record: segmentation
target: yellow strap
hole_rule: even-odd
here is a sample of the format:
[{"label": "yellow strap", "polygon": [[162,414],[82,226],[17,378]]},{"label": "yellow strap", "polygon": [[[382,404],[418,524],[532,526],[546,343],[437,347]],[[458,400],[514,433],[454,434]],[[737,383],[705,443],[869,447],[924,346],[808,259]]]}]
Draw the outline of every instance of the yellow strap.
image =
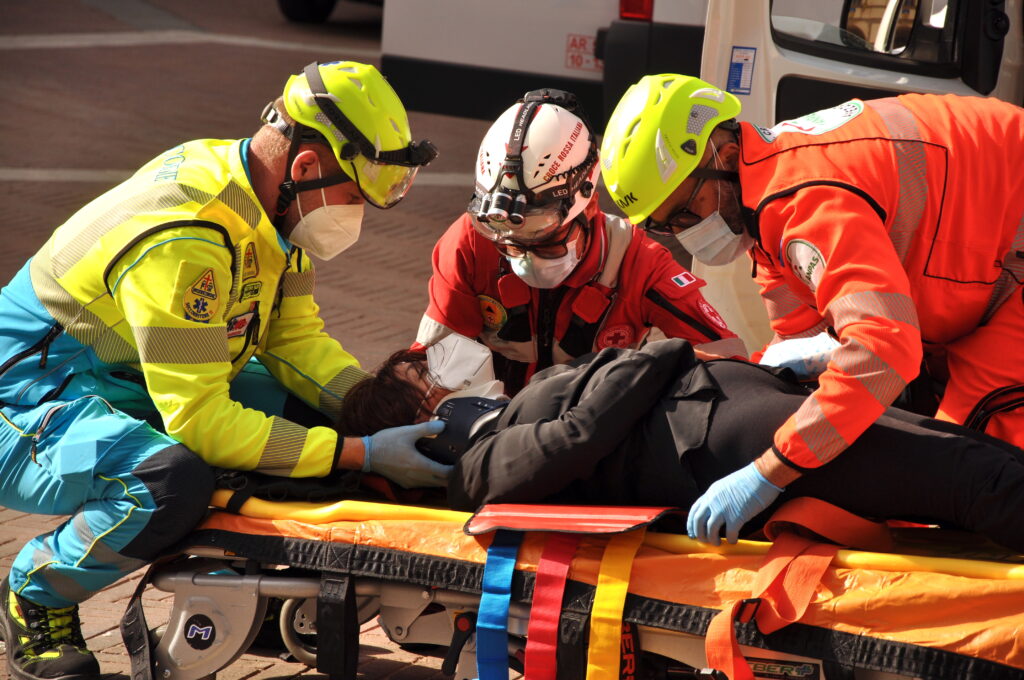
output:
[{"label": "yellow strap", "polygon": [[608,541],[601,560],[591,616],[586,680],[600,680],[619,677],[622,618],[634,558],[645,537],[645,529],[641,528],[630,532],[614,535]]},{"label": "yellow strap", "polygon": [[[840,550],[833,561],[835,567],[859,569],[875,569],[883,571],[931,572],[971,578],[1002,580],[1024,580],[1024,565],[1020,564],[959,558],[951,558],[895,554],[848,550]],[[701,543],[682,535],[654,533],[647,537],[645,545],[676,554],[711,553],[729,556],[742,555],[762,555],[767,553],[772,543],[741,540],[735,545],[723,544],[717,546]]]},{"label": "yellow strap", "polygon": [[[273,502],[252,497],[243,503],[238,514],[257,519],[290,520],[312,524],[343,521],[398,520],[408,521],[415,520],[457,522],[460,527],[470,518],[471,513],[440,509],[403,505],[347,500],[327,504],[302,502]],[[217,507],[225,509],[233,491],[221,489],[214,492],[211,503]]]}]

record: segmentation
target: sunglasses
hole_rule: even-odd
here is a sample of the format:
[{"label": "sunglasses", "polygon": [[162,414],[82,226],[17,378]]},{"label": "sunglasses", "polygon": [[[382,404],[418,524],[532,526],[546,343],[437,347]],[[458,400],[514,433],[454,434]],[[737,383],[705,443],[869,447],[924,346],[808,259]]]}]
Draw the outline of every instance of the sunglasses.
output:
[{"label": "sunglasses", "polygon": [[693,227],[704,219],[692,211],[690,206],[706,180],[710,179],[735,183],[739,182],[739,174],[735,171],[700,167],[693,170],[689,176],[699,179],[697,184],[684,205],[671,213],[664,221],[659,222],[649,217],[642,223],[641,228],[649,233],[668,236],[673,235],[678,231]]},{"label": "sunglasses", "polygon": [[516,258],[522,257],[529,253],[541,259],[557,259],[565,256],[568,252],[568,244],[574,236],[579,226],[579,221],[574,219],[570,224],[564,235],[560,239],[537,243],[521,243],[507,237],[493,242],[498,251],[504,256]]},{"label": "sunglasses", "polygon": [[685,204],[680,208],[674,211],[662,222],[655,221],[652,217],[648,217],[643,223],[642,228],[646,232],[659,235],[670,236],[676,233],[676,231],[692,227],[704,219],[689,209],[690,205],[705,182],[705,178],[700,178]]}]

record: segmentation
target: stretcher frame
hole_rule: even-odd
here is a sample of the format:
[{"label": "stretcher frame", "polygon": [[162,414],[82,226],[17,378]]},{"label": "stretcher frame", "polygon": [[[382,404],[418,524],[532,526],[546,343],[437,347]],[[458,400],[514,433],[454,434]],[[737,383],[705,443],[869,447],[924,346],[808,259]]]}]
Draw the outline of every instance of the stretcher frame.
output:
[{"label": "stretcher frame", "polygon": [[[177,559],[156,566],[149,577],[156,588],[175,594],[171,615],[164,632],[149,632],[141,639],[130,608],[123,627],[133,663],[133,680],[201,680],[213,676],[247,650],[262,626],[270,598],[282,598],[282,637],[295,658],[336,679],[356,677],[359,626],[375,616],[390,639],[398,644],[436,645],[446,649],[442,670],[459,680],[478,677],[473,630],[460,632],[460,616],[476,612],[481,592],[483,536],[467,536],[461,531],[470,515],[449,511],[348,502],[303,506],[304,521],[231,516],[218,511],[187,539],[187,547]],[[741,648],[759,678],[805,677],[850,680],[894,680],[901,678],[1024,679],[1024,639],[1003,644],[1007,658],[994,659],[992,654],[915,644],[872,634],[857,634],[802,621],[766,636],[752,622],[735,626]],[[631,581],[622,619],[636,625],[640,648],[664,678],[725,677],[706,668],[704,634],[717,608],[650,597]],[[878,570],[906,575],[930,568],[943,582],[992,583],[979,594],[977,618],[985,619],[984,608],[998,609],[999,627],[1024,635],[1024,565],[983,561],[876,555],[841,551],[835,571],[847,570],[845,577],[877,578]],[[512,581],[508,624],[511,669],[520,669],[534,581],[535,559],[521,552]],[[579,573],[567,584],[560,625],[561,638],[583,638],[595,590],[593,574]],[[712,548],[695,543],[690,561],[720,560],[723,568],[749,570],[764,552],[765,544],[743,541],[735,547]],[[442,546],[421,550],[389,546],[388,534],[400,524],[406,532],[417,523]],[[667,554],[664,547],[689,540],[668,534],[650,534],[639,560],[661,560],[667,565],[677,564],[686,556]],[[272,516],[277,505],[251,499],[242,510],[264,503],[257,515]],[[544,539],[541,533],[526,540],[523,549]],[[316,634],[315,647],[305,636]]]}]

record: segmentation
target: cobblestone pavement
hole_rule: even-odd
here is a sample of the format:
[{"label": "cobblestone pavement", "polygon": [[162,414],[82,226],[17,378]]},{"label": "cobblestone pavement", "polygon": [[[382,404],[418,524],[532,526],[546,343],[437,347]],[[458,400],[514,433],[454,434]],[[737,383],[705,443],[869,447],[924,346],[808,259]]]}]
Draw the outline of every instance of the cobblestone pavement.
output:
[{"label": "cobblestone pavement", "polygon": [[[185,140],[203,137],[237,138],[252,135],[265,102],[279,94],[286,77],[314,59],[350,58],[379,65],[380,7],[342,1],[329,22],[320,26],[288,25],[271,0],[50,0],[38,2],[0,1],[0,201],[5,209],[0,265],[0,282],[6,282],[64,219],[153,156]],[[360,242],[336,260],[319,267],[317,295],[328,329],[367,366],[374,366],[392,350],[410,343],[425,305],[432,244],[464,206],[471,189],[472,157],[488,122],[412,112],[410,118],[415,138],[430,138],[441,148],[441,156],[421,174],[405,202],[388,212],[368,209]],[[128,677],[128,662],[117,625],[140,574],[135,574],[98,594],[82,606],[83,629],[108,679]],[[440,660],[398,649],[372,621],[363,630],[360,678],[398,680],[440,677]],[[0,574],[6,574],[18,550],[29,538],[54,528],[63,518],[36,516],[0,509]],[[217,675],[221,680],[279,678],[319,675],[301,664],[248,653]],[[160,625],[169,613],[170,596],[150,588],[144,598],[151,625]]]}]

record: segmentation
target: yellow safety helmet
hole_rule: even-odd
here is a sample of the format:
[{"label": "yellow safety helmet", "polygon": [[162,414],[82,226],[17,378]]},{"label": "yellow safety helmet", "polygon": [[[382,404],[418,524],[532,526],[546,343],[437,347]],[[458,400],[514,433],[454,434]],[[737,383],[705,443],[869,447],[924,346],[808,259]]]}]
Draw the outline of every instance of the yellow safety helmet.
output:
[{"label": "yellow safety helmet", "polygon": [[605,184],[611,196],[633,224],[641,224],[693,172],[702,157],[711,133],[717,125],[734,118],[740,113],[741,104],[735,96],[695,77],[673,74],[647,75],[629,88],[620,100],[607,123],[600,152]]},{"label": "yellow safety helmet", "polygon": [[351,61],[336,61],[324,63],[312,62],[300,74],[291,76],[285,85],[283,99],[285,108],[296,124],[290,127],[269,105],[263,119],[292,139],[292,157],[299,141],[325,143],[331,147],[344,174],[355,182],[366,200],[380,208],[392,207],[405,196],[418,170],[436,157],[436,148],[427,140],[413,143],[405,108],[395,91],[374,66]]}]

